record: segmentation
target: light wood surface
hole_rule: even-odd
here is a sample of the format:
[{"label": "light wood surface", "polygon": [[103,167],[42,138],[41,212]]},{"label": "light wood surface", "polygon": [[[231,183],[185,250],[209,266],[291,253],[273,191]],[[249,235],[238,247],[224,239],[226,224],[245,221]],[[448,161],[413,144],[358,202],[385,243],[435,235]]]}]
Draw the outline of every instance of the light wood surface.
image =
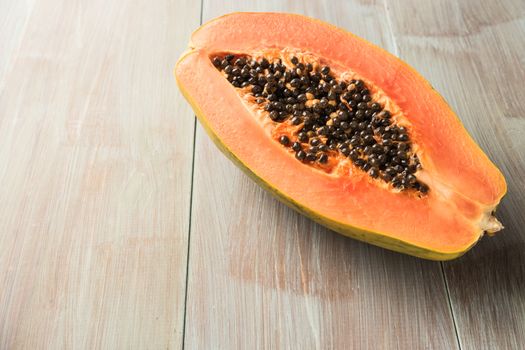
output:
[{"label": "light wood surface", "polygon": [[[525,2],[516,0],[494,2],[409,0],[267,1],[131,1],[0,0],[0,265],[0,349],[506,349],[519,349],[525,342],[525,113],[524,103]],[[510,189],[498,212],[507,229],[492,239],[485,239],[463,258],[444,264],[409,257],[344,238],[293,212],[255,185],[214,147],[198,124],[194,140],[194,116],[175,86],[172,70],[191,33],[204,20],[232,11],[285,11],[305,14],[341,26],[391,51],[413,65],[441,92],[485,151],[505,173]]]},{"label": "light wood surface", "polygon": [[140,349],[181,348],[182,341],[194,121],[190,109],[179,95],[172,76],[174,63],[185,48],[189,34],[199,24],[200,4],[187,1],[182,12],[173,1],[0,1],[0,247],[0,349]]}]

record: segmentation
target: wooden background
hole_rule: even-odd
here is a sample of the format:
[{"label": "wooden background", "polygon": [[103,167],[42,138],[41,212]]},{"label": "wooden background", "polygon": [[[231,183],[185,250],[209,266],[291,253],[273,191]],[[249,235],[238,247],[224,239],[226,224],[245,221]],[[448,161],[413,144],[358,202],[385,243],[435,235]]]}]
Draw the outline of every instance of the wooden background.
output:
[{"label": "wooden background", "polygon": [[[483,1],[386,0],[324,1],[219,1],[145,0],[113,1],[32,0],[0,2],[0,349],[519,349],[525,345],[525,2],[519,0]],[[445,96],[479,144],[504,172],[510,189],[498,212],[507,229],[495,238],[485,239],[463,258],[445,263],[424,261],[346,239],[298,215],[261,190],[219,153],[204,133],[178,91],[171,72],[192,31],[203,22],[230,11],[288,11],[316,17],[349,30],[389,50],[414,66]]]}]

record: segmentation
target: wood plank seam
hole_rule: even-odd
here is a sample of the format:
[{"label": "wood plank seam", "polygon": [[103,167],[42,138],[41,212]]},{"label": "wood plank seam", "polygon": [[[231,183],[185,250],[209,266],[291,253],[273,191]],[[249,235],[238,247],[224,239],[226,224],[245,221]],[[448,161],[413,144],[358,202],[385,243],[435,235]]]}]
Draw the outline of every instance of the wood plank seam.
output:
[{"label": "wood plank seam", "polygon": [[447,280],[443,262],[440,262],[441,271],[442,271],[443,280],[447,297],[453,324],[456,336],[458,348],[461,350],[463,349],[459,335],[456,318],[450,295],[450,292]]},{"label": "wood plank seam", "polygon": [[[192,158],[191,180],[190,189],[189,211],[188,220],[189,221],[188,228],[187,242],[186,265],[185,290],[183,310],[182,338],[182,350],[186,349],[185,348],[185,340],[186,322],[188,294],[188,282],[189,272],[190,254],[192,222],[193,193],[194,174],[195,166],[195,155],[196,141],[197,119],[194,114],[193,135]],[[202,25],[203,19],[203,0],[200,0],[200,12],[199,25]]]}]

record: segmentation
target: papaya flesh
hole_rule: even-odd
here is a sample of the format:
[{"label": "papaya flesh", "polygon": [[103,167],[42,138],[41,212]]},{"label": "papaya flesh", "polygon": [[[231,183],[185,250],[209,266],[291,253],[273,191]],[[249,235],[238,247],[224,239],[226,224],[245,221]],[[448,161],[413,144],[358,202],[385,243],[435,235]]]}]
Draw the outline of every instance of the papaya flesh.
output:
[{"label": "papaya flesh", "polygon": [[[448,105],[423,77],[401,60],[378,47],[352,34],[317,20],[297,15],[276,13],[233,13],[210,21],[193,33],[189,46],[176,65],[175,76],[182,93],[192,106],[201,123],[220,150],[259,184],[290,206],[336,232],[392,250],[432,260],[449,260],[465,254],[485,233],[497,232],[503,227],[493,214],[506,190],[505,178],[473,140]],[[405,143],[409,150],[397,157],[392,147],[401,148]],[[374,146],[390,160],[384,159],[370,151]],[[367,129],[349,126],[354,121],[354,126],[363,122]],[[388,173],[391,167],[399,168],[398,172]],[[363,144],[352,145],[354,138]],[[393,142],[384,140],[392,135]]]}]

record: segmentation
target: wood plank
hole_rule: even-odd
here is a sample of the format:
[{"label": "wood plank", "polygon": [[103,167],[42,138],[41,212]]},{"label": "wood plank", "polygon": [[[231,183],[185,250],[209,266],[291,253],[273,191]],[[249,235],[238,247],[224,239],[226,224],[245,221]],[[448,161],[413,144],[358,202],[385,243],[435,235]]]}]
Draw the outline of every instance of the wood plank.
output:
[{"label": "wood plank", "polygon": [[[388,251],[342,237],[314,223],[281,204],[253,183],[221,155],[199,126],[197,132],[189,268],[187,313],[185,343],[187,349],[405,349],[455,349],[457,344],[440,265]],[[382,2],[369,1],[328,3],[319,1],[284,3],[276,1],[261,1],[249,4],[241,0],[226,4],[204,1],[204,20],[232,11],[286,11],[311,15],[348,29],[390,50],[394,49]]]},{"label": "wood plank", "polygon": [[179,348],[182,340],[193,137],[192,113],[178,92],[172,73],[176,60],[186,45],[190,30],[199,24],[200,3],[164,1],[81,1],[50,0],[46,1],[1,2],[0,20],[2,52],[0,66],[0,194],[2,205],[0,212],[0,349]]},{"label": "wood plank", "polygon": [[505,174],[508,184],[508,193],[497,213],[507,228],[493,238],[485,238],[463,258],[444,264],[462,349],[513,349],[522,348],[525,341],[525,237],[525,178],[525,106],[522,101],[525,91],[523,80],[525,76],[523,56],[525,49],[525,2],[517,0],[487,2],[480,6],[478,2],[423,2],[415,0],[388,1],[394,31],[400,51],[400,55],[425,75],[450,103],[475,139]]}]

